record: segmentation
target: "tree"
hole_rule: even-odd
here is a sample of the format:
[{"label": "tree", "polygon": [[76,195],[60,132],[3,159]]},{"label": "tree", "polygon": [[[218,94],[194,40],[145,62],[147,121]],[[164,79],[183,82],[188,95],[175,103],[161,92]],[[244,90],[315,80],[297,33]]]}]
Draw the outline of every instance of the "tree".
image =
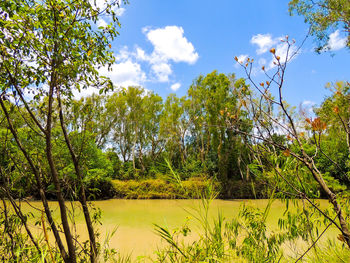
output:
[{"label": "tree", "polygon": [[233,74],[227,75],[214,71],[204,76],[199,76],[190,87],[188,92],[189,96],[189,117],[192,123],[191,135],[196,139],[196,150],[203,165],[210,160],[209,155],[214,155],[216,160],[219,178],[224,181],[230,179],[240,177],[241,168],[238,163],[243,159],[238,152],[244,152],[243,148],[242,137],[226,127],[231,126],[239,127],[243,130],[248,120],[244,118],[245,113],[242,108],[243,104],[239,97],[244,94],[245,84],[244,80],[237,80]]},{"label": "tree", "polygon": [[304,17],[306,23],[310,24],[311,34],[315,35],[319,43],[319,47],[316,49],[319,53],[327,48],[329,38],[329,34],[337,29],[341,29],[348,37],[347,43],[347,47],[350,48],[350,2],[347,0],[293,0],[289,2],[289,9],[291,14],[295,13]]},{"label": "tree", "polygon": [[189,130],[190,121],[186,112],[187,105],[188,101],[185,97],[178,98],[175,94],[170,94],[167,98],[164,104],[164,111],[161,117],[160,122],[160,131],[161,137],[166,138],[165,145],[166,151],[168,155],[169,160],[173,162],[177,168],[182,167],[187,159],[187,153],[186,136]]},{"label": "tree", "polygon": [[[83,180],[84,175],[78,156],[72,145],[63,110],[65,105],[73,96],[73,89],[79,90],[90,86],[109,87],[109,80],[100,77],[96,68],[113,63],[114,59],[110,47],[110,43],[117,35],[116,27],[119,23],[114,10],[120,1],[106,2],[102,8],[94,5],[92,1],[78,0],[57,0],[37,1],[33,0],[25,1],[10,0],[0,2],[0,105],[7,122],[8,129],[19,150],[23,155],[34,176],[47,219],[54,235],[57,246],[62,257],[65,262],[77,262],[77,245],[72,234],[62,189],[60,174],[53,155],[56,136],[57,131],[64,137],[63,142],[69,151],[73,163],[79,189],[78,195],[83,211],[89,236],[90,251],[89,256],[92,263],[97,261],[98,247],[86,198]],[[14,102],[22,119],[27,123],[30,130],[45,147],[45,155],[33,155],[16,128],[16,121],[6,103],[10,100]],[[52,216],[47,199],[47,192],[42,181],[47,177],[53,183],[60,210],[61,219],[65,242],[60,237],[58,224]],[[97,22],[102,13],[110,18],[111,23],[106,27],[97,27]],[[32,108],[40,101],[44,101],[39,109]],[[48,169],[42,169],[43,163],[48,164]],[[60,126],[60,130],[55,129]]]},{"label": "tree", "polygon": [[[303,199],[310,203],[318,213],[322,214],[329,222],[337,227],[341,233],[339,237],[350,248],[350,238],[349,225],[347,221],[348,216],[346,212],[346,200],[336,195],[330,187],[330,183],[319,168],[315,159],[322,153],[323,136],[327,131],[327,124],[321,118],[307,119],[302,122],[298,120],[289,105],[284,101],[283,92],[284,80],[288,63],[295,53],[289,54],[290,48],[293,43],[289,42],[288,37],[282,41],[288,44],[288,49],[286,57],[282,58],[276,55],[274,47],[270,51],[274,57],[275,71],[272,75],[263,68],[262,68],[266,75],[267,80],[258,84],[252,79],[251,72],[253,61],[249,59],[241,64],[246,71],[247,76],[258,95],[252,96],[253,92],[247,93],[246,100],[250,102],[246,105],[254,124],[254,133],[249,135],[255,140],[252,150],[257,157],[259,168],[266,174],[273,174],[278,180],[276,181],[284,183],[274,185],[282,194]],[[311,199],[317,197],[313,191],[310,191],[310,182],[316,183],[332,205],[334,210],[334,214],[330,216],[315,205]],[[312,149],[308,149],[308,144],[305,144],[306,131],[310,131],[310,138],[316,147]],[[290,165],[283,168],[280,164],[280,159],[278,152],[283,156],[288,158],[284,162],[288,161]],[[280,140],[278,134],[286,136],[286,140]],[[276,107],[280,111],[277,115],[275,111]],[[272,94],[276,94],[276,99]],[[234,60],[238,61],[237,56]]]},{"label": "tree", "polygon": [[328,83],[326,87],[332,91],[332,95],[326,98],[319,108],[314,109],[318,117],[323,122],[327,124],[327,133],[324,133],[322,149],[320,145],[321,155],[317,161],[322,171],[324,171],[341,182],[349,186],[350,184],[349,170],[350,166],[349,160],[350,150],[350,97],[349,90],[350,86],[349,83],[342,81],[338,81],[334,83]]}]

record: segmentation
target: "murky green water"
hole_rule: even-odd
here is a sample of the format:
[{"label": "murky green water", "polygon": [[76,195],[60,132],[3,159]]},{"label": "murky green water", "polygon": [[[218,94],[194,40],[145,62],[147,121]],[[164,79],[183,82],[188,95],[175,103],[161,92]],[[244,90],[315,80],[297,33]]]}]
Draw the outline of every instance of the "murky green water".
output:
[{"label": "murky green water", "polygon": [[[159,238],[154,232],[154,224],[166,226],[172,229],[180,226],[188,220],[191,228],[196,232],[200,231],[200,227],[192,215],[196,215],[200,206],[200,200],[133,200],[111,199],[113,200],[99,201],[92,202],[94,206],[101,209],[102,213],[101,225],[99,227],[101,235],[101,241],[105,240],[108,235],[116,228],[118,229],[110,239],[110,246],[116,248],[124,254],[132,253],[134,256],[139,255],[150,255],[158,246],[162,246]],[[228,219],[238,215],[240,206],[244,203],[263,209],[267,206],[268,200],[214,200],[211,205],[210,210],[210,216],[214,217],[220,212]],[[282,215],[285,209],[285,204],[279,201],[274,201],[268,217],[268,225],[270,229],[276,229],[278,220]],[[77,204],[74,204],[75,208],[69,210],[74,212],[74,217],[76,220],[76,232],[83,238],[88,238],[86,229],[83,222],[83,215]],[[56,202],[50,202],[51,207],[56,210],[55,217],[59,216]],[[41,208],[41,202],[31,202],[31,205]],[[321,207],[328,207],[327,201],[321,200]],[[336,231],[332,230],[327,236],[334,236]],[[24,204],[25,210],[29,209],[33,211],[29,206]],[[194,239],[196,234],[192,234]],[[41,212],[33,212],[37,214]]]}]

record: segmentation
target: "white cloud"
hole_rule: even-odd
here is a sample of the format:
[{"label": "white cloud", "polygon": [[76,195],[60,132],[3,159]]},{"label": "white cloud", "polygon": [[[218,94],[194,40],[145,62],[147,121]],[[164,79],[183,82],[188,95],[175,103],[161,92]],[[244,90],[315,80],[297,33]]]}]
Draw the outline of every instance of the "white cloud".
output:
[{"label": "white cloud", "polygon": [[[133,86],[141,86],[146,80],[146,74],[141,70],[141,65],[130,60],[126,60],[122,62],[111,65],[111,71],[108,71],[108,67],[103,67],[98,70],[101,76],[109,77],[115,86],[120,86],[124,87]],[[89,96],[94,93],[97,94],[99,93],[99,89],[92,87],[88,87],[87,89],[83,89],[79,92],[76,90],[72,91],[76,99],[81,99],[79,98]]]},{"label": "white cloud", "polygon": [[89,0],[90,4],[95,8],[97,8],[101,10],[103,10],[107,5],[107,4],[111,2],[112,1],[104,0]]},{"label": "white cloud", "polygon": [[158,64],[153,64],[151,68],[152,68],[152,70],[155,74],[156,75],[159,82],[165,82],[169,81],[169,76],[172,72],[172,70],[170,64],[166,63],[156,63]]},{"label": "white cloud", "polygon": [[82,98],[83,97],[91,96],[93,94],[97,94],[99,93],[99,89],[93,87],[89,87],[86,89],[82,89],[79,91],[76,89],[73,90],[73,94],[74,98],[78,100]]},{"label": "white cloud", "polygon": [[170,89],[171,87],[171,90],[176,91],[181,87],[181,84],[179,83],[173,83],[175,84],[171,85]]},{"label": "white cloud", "polygon": [[306,100],[302,102],[302,105],[305,106],[312,106],[316,104],[314,101]]},{"label": "white cloud", "polygon": [[145,52],[142,48],[138,47],[136,47],[136,58],[140,60],[147,60],[147,56]]},{"label": "white cloud", "polygon": [[114,9],[115,12],[117,17],[118,17],[122,16],[125,12],[125,8],[121,7]]},{"label": "white cloud", "polygon": [[[127,46],[123,46],[115,56],[116,63],[111,66],[111,72],[105,67],[100,68],[99,72],[101,76],[105,76],[110,78],[114,85],[123,87],[144,85],[146,81],[165,82],[170,82],[169,77],[173,72],[172,67],[173,63],[177,63],[182,62],[192,64],[196,62],[198,58],[198,54],[191,43],[184,36],[184,31],[182,27],[174,26],[166,26],[168,27],[154,29],[144,28],[143,31],[147,38],[153,45],[153,49],[152,53],[148,54],[140,47],[136,46],[131,52]],[[76,97],[80,97],[90,95],[93,93],[98,93],[98,89],[90,88],[82,91],[80,94],[75,94]],[[175,91],[180,88],[181,83],[175,83],[170,88]],[[99,20],[99,26],[104,26],[107,24],[105,20]],[[102,6],[105,0],[98,0],[96,5]],[[144,71],[145,66],[149,71]]]},{"label": "white cloud", "polygon": [[258,45],[258,49],[256,51],[258,55],[265,53],[274,45],[277,43],[278,39],[278,38],[273,39],[271,35],[272,34],[258,34],[253,36],[250,42],[253,44]]},{"label": "white cloud", "polygon": [[115,58],[117,62],[124,62],[132,59],[133,55],[133,53],[129,51],[128,47],[126,46],[124,46],[120,48],[119,53],[115,55]]},{"label": "white cloud", "polygon": [[[297,55],[296,53],[297,51],[297,47],[293,45],[289,47],[287,43],[281,43],[277,45],[275,49],[276,51],[275,55],[278,57],[280,57],[280,63],[283,64],[292,60],[293,59],[295,59]],[[271,69],[275,67],[277,63],[277,61],[272,54],[272,58],[270,61],[267,69]]]},{"label": "white cloud", "polygon": [[104,19],[100,18],[97,22],[97,26],[100,27],[107,27],[107,23]]},{"label": "white cloud", "polygon": [[[125,12],[125,8],[121,7],[123,1],[119,0],[116,2],[113,0],[88,0],[92,7],[95,8],[99,9],[100,11],[104,10],[107,6],[109,4],[114,4],[112,7],[112,8],[116,15],[118,17],[122,16]],[[112,22],[111,21],[110,17],[105,16],[106,19],[107,17],[107,22],[101,17],[98,18],[97,25],[99,27],[107,27],[108,21]]]},{"label": "white cloud", "polygon": [[100,9],[100,11],[105,9],[106,8],[108,4],[113,4],[112,9],[113,7],[113,10],[116,14],[117,16],[121,16],[124,14],[125,10],[125,8],[121,7],[122,3],[122,1],[106,0],[89,0],[90,3],[92,7]]},{"label": "white cloud", "polygon": [[141,66],[139,63],[133,62],[130,60],[126,60],[126,61],[119,63],[113,64],[110,71],[105,67],[104,67],[100,69],[100,73],[102,76],[106,76],[110,78],[115,85],[127,87],[128,86],[137,86],[141,85],[145,80],[146,82],[146,74],[142,71]]},{"label": "white cloud", "polygon": [[[253,35],[250,41],[251,44],[257,46],[256,51],[258,57],[256,58],[258,66],[254,66],[252,69],[252,73],[257,73],[263,71],[260,69],[264,66],[265,70],[270,70],[278,65],[278,61],[275,56],[280,58],[279,63],[282,64],[289,62],[297,57],[299,51],[293,40],[288,43],[288,37],[284,36],[276,37],[269,33],[261,34]],[[243,61],[247,59],[246,55],[242,55],[238,57],[238,61]],[[275,55],[270,53],[271,48],[275,48]]]},{"label": "white cloud", "polygon": [[241,55],[236,58],[238,58],[238,62],[240,63],[244,63],[248,57],[248,55],[244,55],[246,54],[242,55],[244,54]]},{"label": "white cloud", "polygon": [[175,62],[185,62],[190,64],[194,64],[198,59],[198,54],[195,50],[193,44],[187,40],[187,38],[183,36],[184,32],[183,27],[173,26],[165,26],[167,27],[154,29],[144,28],[143,31],[146,35],[147,39],[151,42],[154,47],[152,58],[158,60],[172,60]]},{"label": "white cloud", "polygon": [[337,30],[335,32],[329,35],[329,40],[326,48],[329,50],[334,51],[339,50],[345,47],[346,47],[347,42],[347,38],[345,37],[341,38],[339,32],[341,31]]},{"label": "white cloud", "polygon": [[144,27],[142,31],[153,46],[153,50],[152,53],[148,54],[140,47],[136,47],[136,52],[132,55],[138,60],[147,62],[151,65],[151,70],[157,82],[165,82],[169,81],[169,77],[173,72],[171,66],[173,62],[177,63],[182,62],[190,64],[194,64],[198,59],[198,55],[192,43],[188,41],[186,37],[184,37],[184,31],[182,27],[176,26],[167,26],[163,28],[152,29],[149,27]]}]

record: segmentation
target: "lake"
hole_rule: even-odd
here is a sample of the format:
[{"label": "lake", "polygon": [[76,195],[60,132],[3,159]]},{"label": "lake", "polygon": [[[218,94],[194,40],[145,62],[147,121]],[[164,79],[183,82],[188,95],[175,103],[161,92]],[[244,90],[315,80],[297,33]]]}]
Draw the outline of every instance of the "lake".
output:
[{"label": "lake", "polygon": [[[171,229],[182,226],[189,219],[189,224],[193,231],[191,235],[193,239],[197,236],[194,232],[200,232],[200,227],[191,214],[196,215],[197,211],[200,206],[200,200],[135,200],[113,199],[109,200],[92,202],[94,206],[102,210],[102,225],[99,226],[101,237],[100,241],[105,240],[106,236],[116,228],[118,229],[110,239],[110,246],[117,249],[123,255],[132,253],[133,257],[140,255],[149,255],[156,250],[158,246],[162,246],[160,239],[154,232],[154,224],[168,227]],[[241,205],[245,203],[262,209],[266,207],[268,200],[214,200],[211,205],[210,214],[213,217],[217,215],[219,211],[228,219],[237,216]],[[285,204],[277,200],[272,203],[271,210],[267,219],[268,223],[269,229],[277,229],[277,224],[278,220],[282,215],[285,209]],[[69,209],[76,220],[76,232],[83,238],[88,239],[87,231],[83,222],[83,215],[78,205],[75,209]],[[57,209],[57,202],[50,202],[50,205],[55,212],[55,217],[59,216]],[[329,237],[335,237],[337,233],[333,228],[327,235]],[[328,202],[325,200],[319,200],[323,208],[328,207]],[[31,205],[41,208],[41,202],[30,202]],[[28,205],[23,204],[25,210],[29,210],[34,211]],[[301,200],[297,201],[301,204]]]}]

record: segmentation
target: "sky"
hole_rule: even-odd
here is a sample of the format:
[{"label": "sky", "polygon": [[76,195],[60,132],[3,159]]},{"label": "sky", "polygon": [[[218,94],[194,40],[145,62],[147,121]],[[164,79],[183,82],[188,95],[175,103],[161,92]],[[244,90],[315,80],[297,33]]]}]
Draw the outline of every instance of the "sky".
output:
[{"label": "sky", "polygon": [[[221,73],[234,73],[237,78],[246,77],[243,70],[234,59],[236,55],[241,61],[248,57],[254,59],[253,78],[258,82],[265,80],[261,68],[263,64],[270,73],[274,70],[270,50],[273,46],[281,57],[285,57],[286,45],[280,41],[288,35],[290,40],[295,39],[296,43],[291,49],[296,49],[306,37],[308,30],[308,26],[300,16],[290,16],[288,10],[288,0],[219,0],[215,1],[203,0],[130,0],[128,4],[122,4],[117,11],[121,25],[119,31],[120,35],[112,42],[112,47],[116,60],[111,72],[101,68],[101,74],[109,76],[116,86],[138,85],[155,92],[165,98],[169,93],[175,93],[179,96],[184,96],[194,79],[201,75],[205,75],[215,70]],[[313,37],[308,37],[297,55],[288,63],[284,88],[285,100],[295,106],[303,105],[309,107],[320,104],[331,93],[324,88],[326,82],[334,82],[340,80],[349,80],[350,66],[350,50],[345,48],[345,37],[341,31],[337,31],[330,35],[329,47],[331,51],[318,54],[314,51],[317,44]],[[98,22],[100,26],[104,26],[108,22],[101,18]]]}]

